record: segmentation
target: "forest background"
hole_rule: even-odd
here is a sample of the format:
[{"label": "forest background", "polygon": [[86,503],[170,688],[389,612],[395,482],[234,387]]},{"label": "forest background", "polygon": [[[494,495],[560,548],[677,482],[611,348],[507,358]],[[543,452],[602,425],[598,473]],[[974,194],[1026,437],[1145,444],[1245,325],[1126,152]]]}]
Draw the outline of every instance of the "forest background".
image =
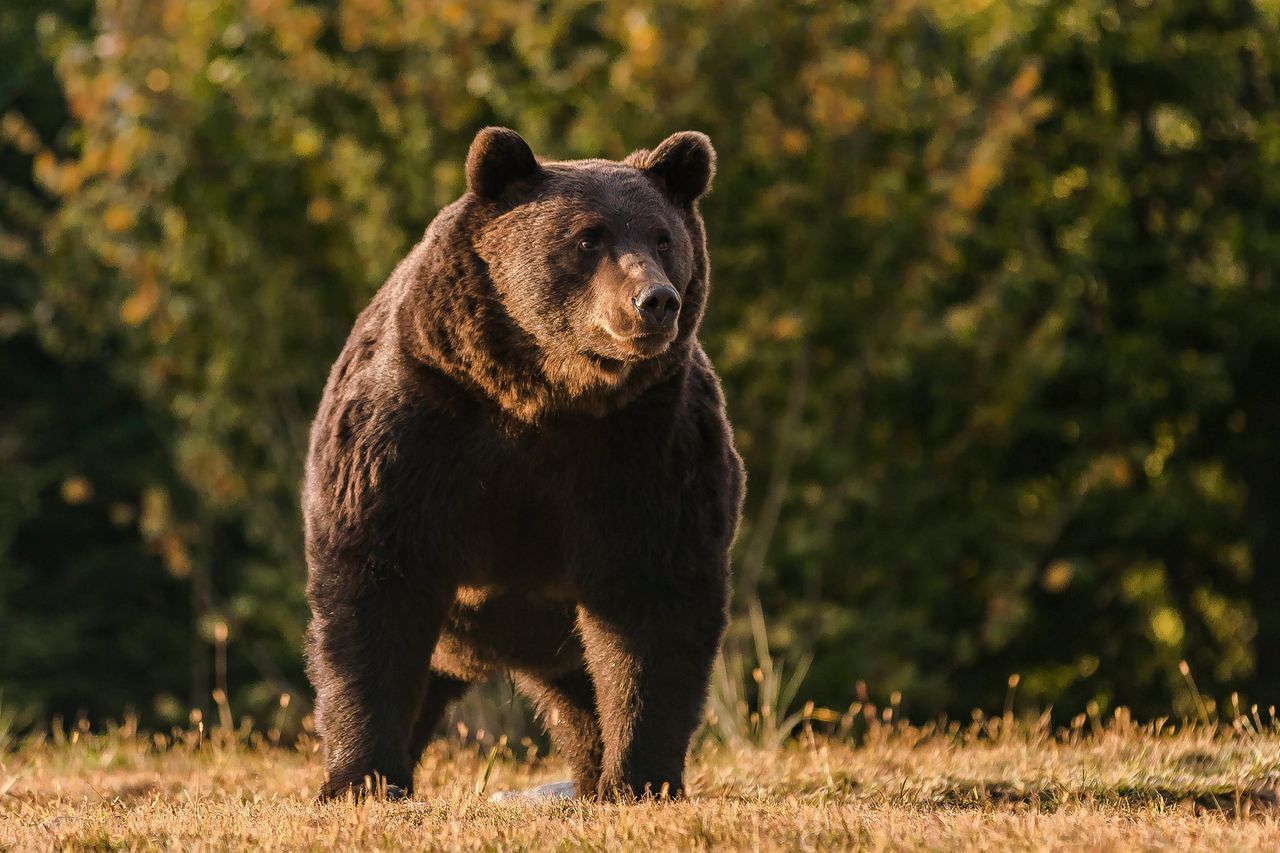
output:
[{"label": "forest background", "polygon": [[1280,703],[1280,5],[1274,0],[878,0],[684,0],[677,2],[374,0],[3,0],[0,4],[0,657],[0,715],[12,729],[79,714],[168,725],[220,704],[260,718],[300,720],[308,708],[300,645],[306,615],[298,495],[307,429],[328,369],[358,312],[439,208],[462,192],[462,158],[478,127],[511,125],[548,157],[620,156],[686,127],[707,131],[720,153],[715,189],[704,202],[715,275],[703,340],[721,374],[751,486],[736,554],[736,624],[726,676],[745,682],[764,656],[748,617],[758,603],[769,628],[754,631],[801,682],[793,694],[835,707],[865,697],[917,719],[1005,706],[1071,715],[1129,705],[1137,716],[1199,713],[1179,663],[1186,661],[1207,702]]}]

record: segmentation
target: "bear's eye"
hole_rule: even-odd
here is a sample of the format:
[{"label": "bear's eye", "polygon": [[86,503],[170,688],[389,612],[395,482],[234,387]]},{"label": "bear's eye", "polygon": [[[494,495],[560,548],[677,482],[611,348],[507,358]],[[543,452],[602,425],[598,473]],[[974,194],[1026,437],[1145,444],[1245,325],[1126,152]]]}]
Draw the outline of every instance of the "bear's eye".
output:
[{"label": "bear's eye", "polygon": [[663,234],[658,237],[656,245],[659,252],[668,252],[671,246],[671,241],[669,236]]},{"label": "bear's eye", "polygon": [[585,253],[592,253],[596,251],[600,248],[600,240],[589,237],[581,239],[578,243],[579,250]]}]

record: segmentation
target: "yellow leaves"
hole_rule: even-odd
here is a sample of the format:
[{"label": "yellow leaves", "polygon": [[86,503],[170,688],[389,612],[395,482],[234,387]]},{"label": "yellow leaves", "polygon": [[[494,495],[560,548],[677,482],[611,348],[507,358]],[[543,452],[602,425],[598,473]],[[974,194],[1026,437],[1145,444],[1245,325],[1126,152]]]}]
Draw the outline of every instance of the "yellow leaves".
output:
[{"label": "yellow leaves", "polygon": [[1133,476],[1133,469],[1127,458],[1117,453],[1102,454],[1094,458],[1086,469],[1075,481],[1075,494],[1082,496],[1101,486],[1109,486],[1117,488],[1125,488],[1132,484]]},{"label": "yellow leaves", "polygon": [[799,157],[808,151],[811,143],[810,133],[802,127],[785,123],[779,118],[768,98],[758,98],[751,106],[748,119],[743,123],[746,147],[755,158],[772,159],[781,156]]},{"label": "yellow leaves", "polygon": [[339,36],[345,48],[349,50],[357,50],[370,44],[373,40],[372,22],[389,20],[391,16],[389,0],[345,0],[340,5],[338,19]]},{"label": "yellow leaves", "polygon": [[1132,565],[1125,569],[1121,581],[1121,588],[1126,599],[1133,601],[1162,598],[1166,591],[1165,564],[1155,560]]},{"label": "yellow leaves", "polygon": [[115,31],[102,33],[94,41],[94,53],[101,59],[111,59],[121,56],[124,52],[126,45],[126,41],[122,33]]},{"label": "yellow leaves", "polygon": [[180,463],[184,474],[190,481],[194,485],[217,504],[229,504],[243,497],[246,491],[246,485],[243,478],[237,474],[233,467],[232,462],[220,448],[209,446],[184,448],[180,456]]},{"label": "yellow leaves", "polygon": [[816,124],[837,133],[848,133],[857,125],[866,113],[865,105],[859,100],[847,94],[844,89],[831,84],[821,83],[815,85],[811,91],[810,114]]},{"label": "yellow leaves", "polygon": [[1113,455],[1106,458],[1107,475],[1111,483],[1119,487],[1128,487],[1132,482],[1133,475],[1132,468],[1127,459],[1118,455]]},{"label": "yellow leaves", "polygon": [[1040,71],[1037,63],[1031,62],[1023,66],[1016,75],[1009,88],[1009,95],[1018,100],[1025,100],[1038,88],[1040,80]]},{"label": "yellow leaves", "polygon": [[207,67],[205,75],[210,82],[219,86],[225,85],[232,81],[236,73],[236,66],[233,61],[225,57],[216,57]]},{"label": "yellow leaves", "polygon": [[995,185],[1002,175],[1002,169],[990,154],[994,152],[982,152],[970,163],[953,186],[950,195],[950,201],[953,206],[963,212],[969,213],[977,209],[991,187]]},{"label": "yellow leaves", "polygon": [[321,224],[329,220],[332,214],[333,206],[329,200],[324,198],[314,198],[308,204],[306,210],[307,219],[314,224]]},{"label": "yellow leaves", "polygon": [[1077,662],[1077,667],[1081,677],[1088,678],[1094,675],[1098,669],[1100,664],[1099,658],[1094,655],[1082,655]]},{"label": "yellow leaves", "polygon": [[729,369],[748,361],[757,354],[762,344],[774,342],[784,342],[802,339],[808,331],[804,318],[794,311],[778,310],[770,306],[763,306],[754,311],[741,327],[725,336],[724,347],[719,356],[719,363]]},{"label": "yellow leaves", "polygon": [[135,221],[135,214],[131,209],[121,204],[112,204],[103,212],[102,219],[103,223],[108,230],[114,232],[122,232],[132,227]]},{"label": "yellow leaves", "polygon": [[313,43],[323,31],[325,26],[324,17],[316,8],[304,7],[297,10],[291,22],[297,35],[307,44]]},{"label": "yellow leaves", "polygon": [[1172,431],[1162,427],[1158,432],[1156,443],[1152,450],[1146,456],[1143,463],[1143,469],[1149,479],[1154,480],[1160,477],[1163,472],[1166,463],[1176,447],[1176,443]]},{"label": "yellow leaves", "polygon": [[804,70],[803,78],[809,93],[809,112],[814,122],[825,129],[838,133],[848,133],[859,123],[866,113],[866,107],[860,95],[863,83],[872,76],[873,67],[868,55],[858,49],[845,49],[824,58]]},{"label": "yellow leaves", "polygon": [[848,206],[850,215],[864,220],[870,223],[880,223],[889,219],[892,211],[889,201],[889,197],[883,192],[878,190],[870,190],[858,194],[851,199]]},{"label": "yellow leaves", "polygon": [[160,19],[165,32],[171,35],[178,35],[184,28],[187,22],[189,0],[165,0]]},{"label": "yellow leaves", "polygon": [[1192,470],[1191,479],[1197,491],[1207,502],[1239,507],[1244,503],[1245,490],[1240,482],[1228,471],[1220,460],[1214,460],[1197,466]]},{"label": "yellow leaves", "polygon": [[114,179],[122,177],[130,166],[132,159],[131,154],[141,150],[145,143],[145,137],[136,131],[132,134],[121,138],[117,144],[110,145],[103,153],[102,171],[109,177]]},{"label": "yellow leaves", "polygon": [[146,539],[153,539],[164,533],[172,521],[169,512],[169,493],[158,487],[149,487],[142,494],[142,516],[138,523],[138,529]]},{"label": "yellow leaves", "polygon": [[771,330],[773,338],[778,341],[794,340],[802,336],[804,329],[803,320],[795,313],[784,313],[773,321]]},{"label": "yellow leaves", "polygon": [[303,158],[308,158],[314,156],[321,150],[323,141],[321,135],[313,128],[308,126],[295,131],[290,148],[296,156]]},{"label": "yellow leaves", "polygon": [[1172,647],[1179,647],[1183,639],[1185,631],[1182,618],[1174,608],[1165,606],[1156,610],[1150,618],[1150,628],[1152,636],[1161,644]]},{"label": "yellow leaves", "polygon": [[132,327],[139,326],[153,315],[159,305],[160,295],[160,290],[154,278],[144,278],[137,288],[125,299],[120,308],[120,316],[123,322]]},{"label": "yellow leaves", "polygon": [[177,578],[185,578],[190,574],[192,563],[184,529],[173,516],[167,491],[157,485],[146,488],[142,496],[139,531],[154,551],[160,555],[168,571]]},{"label": "yellow leaves", "polygon": [[1052,195],[1058,199],[1065,199],[1078,190],[1088,186],[1088,173],[1083,167],[1077,165],[1056,176],[1052,183]]},{"label": "yellow leaves", "polygon": [[1153,135],[1158,146],[1168,152],[1186,151],[1195,148],[1200,140],[1201,128],[1195,117],[1179,106],[1170,104],[1166,104],[1157,107],[1150,112],[1149,121]]},{"label": "yellow leaves", "polygon": [[[144,65],[135,69],[130,52],[145,45],[145,40],[112,31],[99,36],[93,43],[94,60],[83,45],[75,45],[62,52],[60,68],[65,92],[71,112],[79,121],[81,138],[77,156],[59,162],[51,152],[41,151],[36,155],[35,172],[38,181],[52,192],[68,197],[102,181],[115,182],[123,178],[154,143],[153,132],[143,119],[154,106],[147,94],[169,90],[173,84],[165,68]],[[127,207],[112,205],[101,212],[102,222],[108,233],[126,232],[134,224],[134,213]]]},{"label": "yellow leaves", "polygon": [[[650,12],[640,5],[623,8],[620,4],[602,15],[602,29],[624,49],[607,70],[612,88],[629,93],[629,97],[643,109],[650,110],[656,106],[654,99],[656,93],[649,87],[649,81],[658,73],[669,73],[672,67],[670,62],[663,62],[660,33],[652,20]],[[550,31],[538,35],[539,40],[549,40]],[[581,58],[590,62],[591,51],[584,51]],[[549,42],[545,49],[552,49]]]},{"label": "yellow leaves", "polygon": [[0,121],[0,138],[7,142],[20,152],[29,156],[34,154],[40,150],[41,143],[38,135],[22,115],[14,111],[8,111]]},{"label": "yellow leaves", "polygon": [[81,505],[89,501],[93,495],[93,485],[87,477],[80,475],[74,475],[65,479],[61,485],[61,498],[69,505]]},{"label": "yellow leaves", "polygon": [[1046,591],[1053,593],[1060,593],[1066,590],[1073,578],[1075,572],[1073,564],[1069,561],[1064,559],[1058,559],[1050,563],[1046,568],[1041,579],[1041,584]]},{"label": "yellow leaves", "polygon": [[848,49],[840,52],[836,55],[834,64],[843,80],[857,82],[867,78],[871,69],[871,61],[865,52],[857,49]]},{"label": "yellow leaves", "polygon": [[403,111],[400,104],[387,88],[379,86],[370,87],[368,96],[377,114],[380,125],[387,133],[397,137],[403,136],[405,128],[403,117]]},{"label": "yellow leaves", "polygon": [[177,244],[185,236],[187,229],[187,222],[185,214],[180,207],[170,206],[163,209],[159,217],[160,222],[165,238],[173,244]]},{"label": "yellow leaves", "polygon": [[[1031,61],[1024,64],[1011,81],[1003,98],[997,99],[987,107],[985,126],[980,137],[969,150],[966,163],[953,174],[940,176],[937,184],[947,188],[948,206],[933,217],[934,254],[944,262],[950,264],[957,256],[955,246],[956,239],[968,233],[973,226],[973,216],[982,206],[990,193],[1004,178],[1004,167],[1017,141],[1028,134],[1037,122],[1047,114],[1049,101],[1035,96],[1040,78],[1038,62]],[[1078,243],[1089,237],[1087,233],[1072,233]]]},{"label": "yellow leaves", "polygon": [[174,532],[161,537],[156,543],[158,550],[167,570],[176,578],[187,578],[190,574],[192,565],[189,550],[183,539]]},{"label": "yellow leaves", "polygon": [[1087,216],[1081,216],[1073,222],[1062,226],[1055,230],[1055,236],[1059,246],[1066,253],[1084,256],[1089,254],[1089,241],[1092,234],[1093,220]]},{"label": "yellow leaves", "polygon": [[311,49],[324,28],[325,22],[321,13],[315,9],[307,7],[293,7],[273,16],[274,32],[275,40],[284,54],[292,56]]},{"label": "yellow leaves", "polygon": [[449,2],[442,3],[439,10],[439,17],[442,22],[450,26],[457,26],[467,19],[467,9],[466,4],[452,0]]},{"label": "yellow leaves", "polygon": [[261,19],[271,21],[288,5],[288,0],[250,0],[249,4],[249,9],[251,14]]},{"label": "yellow leaves", "polygon": [[54,192],[59,191],[59,173],[57,161],[51,152],[45,150],[40,152],[34,157],[33,169],[35,177],[40,185]]},{"label": "yellow leaves", "polygon": [[170,76],[168,72],[162,68],[156,67],[148,71],[145,77],[145,84],[152,92],[161,93],[169,89],[170,83]]},{"label": "yellow leaves", "polygon": [[18,236],[0,230],[0,259],[10,262],[16,262],[22,260],[30,250],[29,242]]},{"label": "yellow leaves", "polygon": [[809,143],[809,135],[799,128],[789,127],[783,130],[780,140],[782,148],[786,153],[794,156],[802,154],[806,151]]},{"label": "yellow leaves", "polygon": [[477,34],[480,40],[486,45],[493,45],[499,42],[508,31],[508,25],[504,22],[487,16],[481,23]]},{"label": "yellow leaves", "polygon": [[466,79],[466,88],[468,93],[477,98],[482,98],[488,95],[493,91],[495,82],[489,71],[484,68],[476,68]]},{"label": "yellow leaves", "polygon": [[655,66],[658,55],[658,33],[645,10],[639,7],[633,7],[627,11],[624,17],[624,26],[633,61],[638,68],[647,69]]},{"label": "yellow leaves", "polygon": [[944,324],[951,335],[960,340],[970,340],[977,329],[984,312],[986,306],[976,301],[954,306],[947,311],[943,319]]}]

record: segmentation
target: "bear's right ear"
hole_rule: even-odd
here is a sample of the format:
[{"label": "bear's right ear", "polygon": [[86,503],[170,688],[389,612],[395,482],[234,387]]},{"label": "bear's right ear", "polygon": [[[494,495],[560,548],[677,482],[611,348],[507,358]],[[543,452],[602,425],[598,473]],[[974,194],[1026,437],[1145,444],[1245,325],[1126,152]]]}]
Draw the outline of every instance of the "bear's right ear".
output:
[{"label": "bear's right ear", "polygon": [[479,132],[470,146],[465,169],[468,190],[481,198],[489,200],[497,199],[512,182],[538,173],[540,168],[530,147],[518,133],[511,129],[500,127],[486,127]]}]

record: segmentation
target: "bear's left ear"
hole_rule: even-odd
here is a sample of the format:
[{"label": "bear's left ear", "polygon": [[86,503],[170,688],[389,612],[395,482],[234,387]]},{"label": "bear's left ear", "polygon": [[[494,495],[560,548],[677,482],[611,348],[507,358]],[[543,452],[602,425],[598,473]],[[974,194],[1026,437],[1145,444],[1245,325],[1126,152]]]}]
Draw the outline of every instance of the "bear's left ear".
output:
[{"label": "bear's left ear", "polygon": [[496,200],[513,181],[532,176],[539,172],[540,168],[530,147],[518,133],[511,129],[500,127],[486,127],[479,132],[470,146],[465,169],[467,188],[476,195],[487,200]]},{"label": "bear's left ear", "polygon": [[681,206],[690,205],[708,191],[715,171],[716,155],[709,138],[705,134],[695,131],[683,131],[671,135],[651,151],[638,151],[629,156],[625,161],[658,179],[674,202]]}]

